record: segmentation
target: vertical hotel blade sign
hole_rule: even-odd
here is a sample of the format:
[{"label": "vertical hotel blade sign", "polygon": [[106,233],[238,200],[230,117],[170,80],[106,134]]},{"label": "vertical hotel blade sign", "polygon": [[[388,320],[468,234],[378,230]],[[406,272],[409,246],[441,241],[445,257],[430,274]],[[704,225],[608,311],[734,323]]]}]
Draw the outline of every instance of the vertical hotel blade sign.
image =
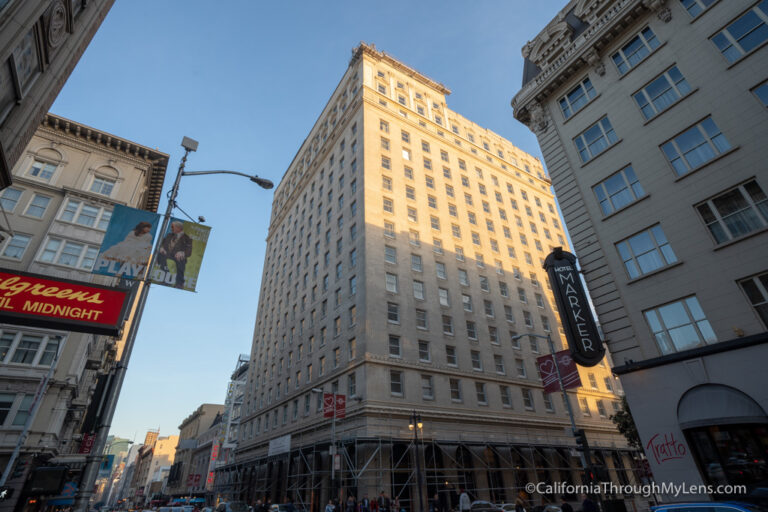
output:
[{"label": "vertical hotel blade sign", "polygon": [[605,350],[596,325],[576,263],[576,256],[557,247],[545,260],[544,267],[548,274],[558,308],[560,317],[570,349],[572,357],[577,364],[588,367],[595,366],[604,358]]}]

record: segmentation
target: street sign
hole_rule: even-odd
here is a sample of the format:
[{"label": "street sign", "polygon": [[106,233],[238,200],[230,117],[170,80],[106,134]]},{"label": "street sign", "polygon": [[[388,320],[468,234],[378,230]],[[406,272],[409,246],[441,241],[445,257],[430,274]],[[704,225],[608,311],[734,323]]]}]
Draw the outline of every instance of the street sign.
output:
[{"label": "street sign", "polygon": [[577,364],[589,367],[597,365],[603,358],[605,354],[605,348],[599,334],[587,297],[587,293],[582,282],[580,273],[576,266],[577,257],[557,246],[552,253],[548,255],[544,263],[544,267],[547,271],[557,305],[562,325],[571,351],[571,355]]}]

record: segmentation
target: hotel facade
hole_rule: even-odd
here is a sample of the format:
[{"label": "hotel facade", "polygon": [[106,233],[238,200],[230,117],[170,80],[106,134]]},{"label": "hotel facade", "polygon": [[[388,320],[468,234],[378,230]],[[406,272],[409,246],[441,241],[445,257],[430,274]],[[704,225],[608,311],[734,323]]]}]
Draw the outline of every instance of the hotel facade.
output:
[{"label": "hotel facade", "polygon": [[[524,49],[524,85],[511,102],[515,117],[536,133],[614,361],[656,481],[700,485],[744,484],[754,488],[768,476],[768,397],[764,366],[768,356],[768,267],[764,252],[768,244],[766,145],[768,138],[768,1],[671,0],[573,0]],[[722,493],[662,497],[669,500],[712,499],[729,495]]]},{"label": "hotel facade", "polygon": [[[551,335],[558,349],[564,344],[542,262],[552,247],[567,245],[547,176],[538,160],[447,107],[447,88],[372,46],[363,43],[354,51],[349,66],[275,191],[254,338],[241,412],[236,462],[217,469],[216,488],[221,495],[251,503],[266,496],[279,503],[287,497],[312,510],[320,510],[331,496],[375,497],[382,491],[413,511],[437,494],[445,506],[457,506],[458,490],[465,487],[473,498],[508,503],[520,495],[538,504],[543,497],[523,494],[528,481],[580,481],[582,469],[561,394],[544,395],[534,360],[549,351],[541,338],[511,339],[519,334]],[[581,371],[582,389],[568,393],[580,427],[584,428],[596,455],[616,481],[634,481],[631,452],[608,418],[619,405],[616,384],[605,363]],[[329,418],[323,414],[323,394],[345,395],[345,417]],[[415,413],[424,427],[415,432],[408,427]]]}]

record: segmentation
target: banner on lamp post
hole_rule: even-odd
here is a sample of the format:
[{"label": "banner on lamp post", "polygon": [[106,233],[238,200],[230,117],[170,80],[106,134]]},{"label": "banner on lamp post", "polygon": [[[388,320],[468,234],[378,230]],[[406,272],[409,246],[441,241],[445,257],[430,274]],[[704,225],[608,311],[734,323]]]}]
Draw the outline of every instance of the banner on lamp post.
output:
[{"label": "banner on lamp post", "polygon": [[571,355],[577,364],[589,367],[597,365],[603,358],[605,354],[605,349],[599,334],[576,263],[576,256],[557,247],[545,260],[544,267],[548,274]]},{"label": "banner on lamp post", "polygon": [[172,218],[167,230],[162,236],[152,267],[151,276],[151,282],[157,284],[195,292],[197,280],[210,231],[210,227],[176,218]]},{"label": "banner on lamp post", "polygon": [[[564,350],[553,354],[537,357],[537,363],[544,387],[543,392],[547,394],[560,391],[560,385],[557,374],[558,370],[562,379],[564,389],[581,387],[581,382],[577,367],[568,350]],[[556,360],[557,368],[555,365]]]},{"label": "banner on lamp post", "polygon": [[103,239],[92,273],[129,279],[139,279],[143,277],[149,260],[154,242],[154,238],[158,228],[160,216],[156,213],[115,204],[111,218]]}]

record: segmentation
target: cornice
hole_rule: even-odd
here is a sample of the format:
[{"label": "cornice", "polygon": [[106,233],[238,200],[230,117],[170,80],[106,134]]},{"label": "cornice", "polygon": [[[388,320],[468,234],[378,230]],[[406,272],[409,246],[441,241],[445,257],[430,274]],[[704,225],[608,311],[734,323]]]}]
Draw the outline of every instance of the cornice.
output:
[{"label": "cornice", "polygon": [[374,44],[369,44],[362,41],[359,46],[353,50],[353,55],[350,61],[350,66],[364,55],[368,56],[376,60],[385,62],[400,72],[427,86],[432,88],[445,95],[450,95],[451,91],[445,85],[430,78],[405,64],[399,60],[382,51],[378,51]]},{"label": "cornice", "polygon": [[72,144],[81,149],[105,151],[109,154],[120,153],[122,157],[138,165],[147,169],[146,178],[146,192],[144,209],[151,211],[157,211],[169,158],[169,155],[111,134],[65,118],[48,113],[43,120],[39,128],[43,132],[65,138],[68,144]]},{"label": "cornice", "polygon": [[[642,16],[654,12],[660,20],[668,23],[671,19],[671,11],[665,5],[668,0],[614,0],[602,14],[589,20],[589,27],[570,43],[546,50],[544,54],[554,53],[560,55],[554,61],[541,68],[538,74],[521,88],[511,102],[515,118],[527,125],[535,133],[543,133],[548,127],[549,119],[542,106],[550,94],[575,74],[583,72],[583,68],[592,68],[600,77],[606,73],[601,52],[613,40],[626,36],[625,27],[633,23]],[[522,54],[526,58],[543,50],[544,39],[553,30],[562,35],[555,29],[557,25],[548,27],[522,49]],[[588,5],[600,3],[596,0],[580,0],[573,8],[575,13],[585,13],[594,10]],[[562,11],[557,19],[562,23]]]}]

